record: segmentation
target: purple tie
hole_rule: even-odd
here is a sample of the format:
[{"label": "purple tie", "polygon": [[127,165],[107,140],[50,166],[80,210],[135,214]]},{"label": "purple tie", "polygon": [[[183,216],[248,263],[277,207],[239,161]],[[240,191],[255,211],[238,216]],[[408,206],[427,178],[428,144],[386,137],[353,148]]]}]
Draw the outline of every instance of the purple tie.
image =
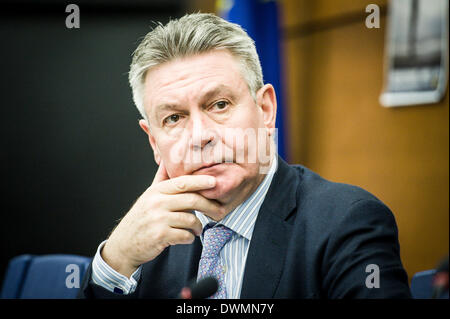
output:
[{"label": "purple tie", "polygon": [[219,286],[218,291],[209,298],[214,299],[223,299],[227,298],[227,294],[224,279],[224,268],[219,258],[219,254],[224,245],[230,240],[233,232],[232,230],[222,225],[205,229],[203,237],[203,248],[201,258],[199,264],[199,269],[197,279],[198,280],[205,277],[214,277],[218,280]]}]

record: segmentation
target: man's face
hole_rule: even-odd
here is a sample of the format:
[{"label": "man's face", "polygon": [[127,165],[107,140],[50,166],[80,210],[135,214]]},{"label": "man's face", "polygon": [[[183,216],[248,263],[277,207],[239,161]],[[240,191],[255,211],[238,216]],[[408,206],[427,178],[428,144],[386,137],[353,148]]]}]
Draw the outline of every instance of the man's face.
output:
[{"label": "man's face", "polygon": [[144,94],[144,106],[149,122],[141,120],[140,125],[148,135],[158,164],[163,161],[169,177],[172,178],[183,175],[210,175],[216,177],[216,188],[199,192],[205,197],[225,202],[229,201],[238,194],[254,188],[263,178],[261,166],[267,163],[270,142],[269,135],[273,134],[276,108],[275,95],[272,86],[267,85],[258,91],[256,104],[252,97],[237,61],[231,54],[224,50],[218,50],[175,60],[162,64],[146,74]]}]

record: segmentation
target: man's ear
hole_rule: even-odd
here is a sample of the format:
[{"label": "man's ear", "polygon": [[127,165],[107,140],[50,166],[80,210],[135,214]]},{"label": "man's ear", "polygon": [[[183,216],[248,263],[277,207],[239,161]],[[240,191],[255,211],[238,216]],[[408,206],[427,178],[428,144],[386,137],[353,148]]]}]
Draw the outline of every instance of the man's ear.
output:
[{"label": "man's ear", "polygon": [[149,125],[147,121],[143,119],[141,119],[140,121],[139,119],[139,124],[143,131],[148,135],[148,139],[151,146],[153,150],[154,156],[154,158],[157,164],[160,165],[161,159],[157,145],[155,139],[150,130],[150,129]]},{"label": "man's ear", "polygon": [[277,104],[275,90],[271,84],[265,84],[262,88],[258,90],[256,98],[258,107],[260,107],[264,117],[264,126],[268,129],[269,135],[273,135],[275,127],[276,119]]}]

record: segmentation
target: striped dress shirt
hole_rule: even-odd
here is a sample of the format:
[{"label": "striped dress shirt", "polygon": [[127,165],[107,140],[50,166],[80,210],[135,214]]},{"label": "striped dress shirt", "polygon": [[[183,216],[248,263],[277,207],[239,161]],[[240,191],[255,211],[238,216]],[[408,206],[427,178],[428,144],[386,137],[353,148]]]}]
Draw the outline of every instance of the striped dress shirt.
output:
[{"label": "striped dress shirt", "polygon": [[[272,180],[277,167],[277,157],[274,156],[271,166],[262,182],[251,196],[238,206],[222,220],[217,223],[202,213],[197,211],[194,212],[202,224],[203,228],[210,223],[215,223],[216,225],[223,225],[233,230],[233,235],[220,252],[219,257],[225,271],[225,282],[228,298],[233,299],[239,298],[240,296],[245,265],[255,223],[261,206],[264,200]],[[112,269],[101,257],[100,252],[106,241],[100,244],[98,248],[92,264],[92,282],[112,292],[123,294],[128,294],[135,291],[140,276],[142,265],[128,278]],[[203,235],[199,237],[203,243]]]}]

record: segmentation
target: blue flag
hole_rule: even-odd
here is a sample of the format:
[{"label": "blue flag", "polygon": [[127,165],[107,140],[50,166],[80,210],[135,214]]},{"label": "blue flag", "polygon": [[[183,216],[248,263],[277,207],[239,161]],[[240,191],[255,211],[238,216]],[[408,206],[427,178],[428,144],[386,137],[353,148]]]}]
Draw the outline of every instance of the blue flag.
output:
[{"label": "blue flag", "polygon": [[281,87],[282,83],[281,68],[281,54],[279,16],[279,4],[275,0],[218,0],[216,3],[220,15],[228,21],[241,25],[255,42],[256,47],[260,60],[263,72],[264,82],[272,84],[275,90],[277,99],[277,117],[276,126],[278,129],[278,153],[283,159],[287,160],[287,149],[285,136],[284,113],[285,112]]}]

